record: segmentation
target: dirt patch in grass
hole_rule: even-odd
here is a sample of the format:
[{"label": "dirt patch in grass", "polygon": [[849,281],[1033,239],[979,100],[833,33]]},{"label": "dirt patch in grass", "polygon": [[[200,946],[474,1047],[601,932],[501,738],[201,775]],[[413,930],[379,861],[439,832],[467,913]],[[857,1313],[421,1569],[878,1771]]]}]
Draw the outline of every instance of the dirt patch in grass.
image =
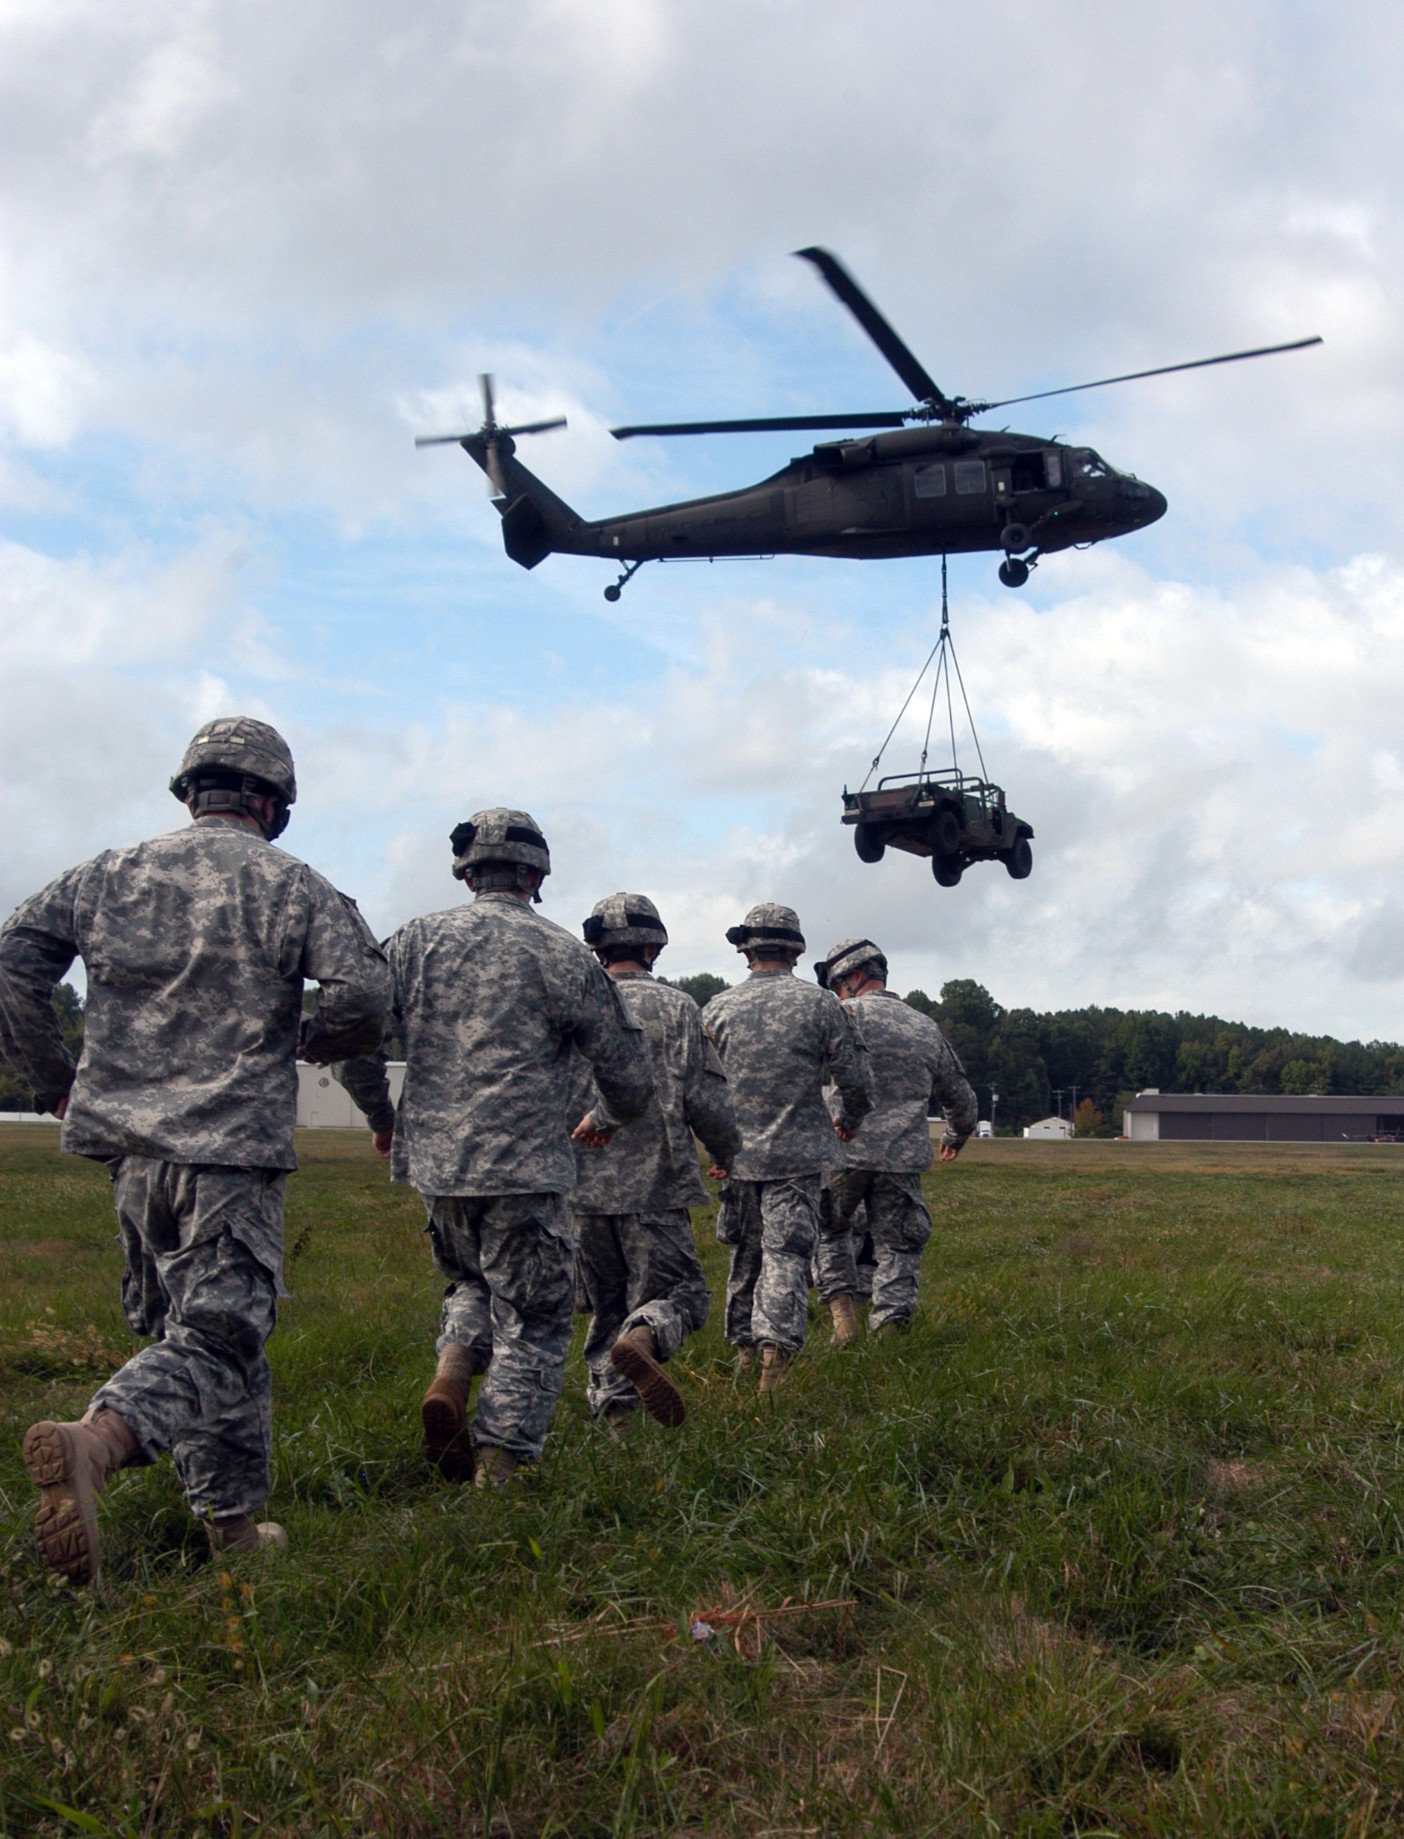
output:
[{"label": "dirt patch in grass", "polygon": [[1206,1492],[1217,1499],[1225,1500],[1244,1495],[1262,1486],[1266,1478],[1265,1466],[1238,1459],[1213,1461],[1208,1464],[1205,1475]]}]

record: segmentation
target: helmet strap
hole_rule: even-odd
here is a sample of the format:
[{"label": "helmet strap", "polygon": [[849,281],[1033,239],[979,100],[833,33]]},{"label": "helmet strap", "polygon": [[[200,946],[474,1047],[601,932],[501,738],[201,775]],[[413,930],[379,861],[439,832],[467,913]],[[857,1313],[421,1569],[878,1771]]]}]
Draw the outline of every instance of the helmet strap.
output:
[{"label": "helmet strap", "polygon": [[237,784],[200,784],[198,780],[187,787],[185,800],[194,820],[213,815],[230,815],[252,818],[267,841],[275,840],[286,829],[290,815],[288,803],[257,779],[245,777]]}]

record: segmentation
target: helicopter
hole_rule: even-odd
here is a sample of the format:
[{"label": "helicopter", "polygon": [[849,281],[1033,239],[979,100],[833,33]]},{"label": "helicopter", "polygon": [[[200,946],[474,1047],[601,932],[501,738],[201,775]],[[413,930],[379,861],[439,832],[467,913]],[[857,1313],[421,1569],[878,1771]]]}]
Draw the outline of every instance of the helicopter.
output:
[{"label": "helicopter", "polygon": [[945,395],[840,261],[821,247],[794,252],[813,266],[915,398],[914,407],[882,411],[628,425],[610,430],[616,439],[769,431],[879,430],[821,442],[766,479],[742,489],[592,521],[581,517],[515,458],[516,438],[564,427],[564,417],[507,427],[496,422],[491,376],[483,376],[484,423],[475,433],[419,437],[416,446],[458,443],[486,475],[501,518],[506,555],[528,570],[553,553],[604,557],[623,569],[603,594],[612,603],[645,561],[802,555],[866,559],[988,551],[1002,553],[998,576],[1008,588],[1021,588],[1043,555],[1141,530],[1166,514],[1167,500],[1157,489],[1109,465],[1094,449],[1012,432],[975,430],[969,423],[1000,408],[1131,381],[1289,351],[1322,343],[1316,336],[989,402]]}]

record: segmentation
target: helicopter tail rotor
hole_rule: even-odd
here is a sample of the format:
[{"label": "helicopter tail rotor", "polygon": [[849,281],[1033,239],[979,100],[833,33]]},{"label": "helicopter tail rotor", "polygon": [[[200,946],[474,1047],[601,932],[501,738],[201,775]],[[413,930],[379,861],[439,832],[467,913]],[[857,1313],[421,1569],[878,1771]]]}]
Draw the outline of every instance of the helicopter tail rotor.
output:
[{"label": "helicopter tail rotor", "polygon": [[444,444],[458,444],[466,446],[469,441],[482,442],[483,451],[482,464],[488,478],[492,496],[499,499],[509,496],[500,460],[514,451],[514,437],[548,432],[568,426],[566,417],[556,417],[525,424],[501,426],[496,421],[493,376],[484,372],[480,376],[484,415],[483,425],[476,433],[416,437],[415,448]]}]

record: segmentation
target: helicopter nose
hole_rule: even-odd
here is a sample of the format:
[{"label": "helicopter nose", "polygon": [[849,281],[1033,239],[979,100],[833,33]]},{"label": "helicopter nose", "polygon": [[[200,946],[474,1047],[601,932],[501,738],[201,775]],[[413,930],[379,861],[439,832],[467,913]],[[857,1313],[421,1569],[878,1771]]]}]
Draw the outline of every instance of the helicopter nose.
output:
[{"label": "helicopter nose", "polygon": [[1164,516],[1168,507],[1166,498],[1154,488],[1138,480],[1122,479],[1120,494],[1136,527],[1142,527],[1156,521]]}]

